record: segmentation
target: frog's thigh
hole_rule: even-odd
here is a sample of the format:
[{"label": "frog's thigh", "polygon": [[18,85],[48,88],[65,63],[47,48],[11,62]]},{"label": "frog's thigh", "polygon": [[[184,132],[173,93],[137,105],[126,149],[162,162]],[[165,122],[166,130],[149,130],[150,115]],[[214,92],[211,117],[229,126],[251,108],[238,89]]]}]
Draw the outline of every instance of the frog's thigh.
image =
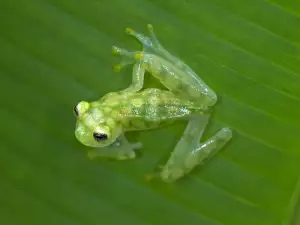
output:
[{"label": "frog's thigh", "polygon": [[177,144],[170,157],[163,169],[161,176],[164,181],[170,181],[174,178],[180,177],[184,175],[185,171],[184,164],[184,160],[193,149],[197,148],[200,138],[201,138],[209,119],[209,114],[205,115],[199,116],[190,120],[186,128],[182,137]]},{"label": "frog's thigh", "polygon": [[[177,73],[169,72],[174,69],[166,67],[168,66],[163,65],[161,70],[154,76],[159,77],[161,83],[167,88],[174,93],[178,95],[183,95],[191,100],[195,101],[196,103],[199,102],[199,106],[203,106],[207,107],[212,106],[217,102],[217,96],[213,90],[199,77],[193,73],[189,73],[181,72]],[[158,64],[162,62],[156,63]]]},{"label": "frog's thigh", "polygon": [[97,158],[95,157],[111,158],[119,160],[134,159],[136,156],[134,149],[138,149],[142,147],[140,143],[133,144],[129,143],[125,136],[121,135],[116,141],[109,146],[102,148],[97,148],[89,151],[88,153],[88,157],[92,159]]},{"label": "frog's thigh", "polygon": [[199,141],[202,135],[205,128],[206,124],[208,118],[202,118],[200,117],[190,121],[185,131],[183,136],[176,146],[169,159],[167,163],[164,167],[161,173],[161,177],[164,181],[168,182],[172,182],[182,177],[189,172],[196,166],[200,164],[205,160],[210,158],[228,142],[231,138],[231,130],[225,127],[207,141],[199,144]]}]

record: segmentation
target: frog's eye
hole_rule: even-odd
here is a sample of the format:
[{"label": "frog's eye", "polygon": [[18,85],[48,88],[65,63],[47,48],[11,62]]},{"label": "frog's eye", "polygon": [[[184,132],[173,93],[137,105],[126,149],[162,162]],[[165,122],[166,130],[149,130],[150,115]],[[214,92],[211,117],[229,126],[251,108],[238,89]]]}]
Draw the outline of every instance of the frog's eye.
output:
[{"label": "frog's eye", "polygon": [[82,101],[80,102],[76,105],[74,106],[73,111],[76,117],[80,116],[87,112],[89,110],[90,106],[90,104],[88,102]]},{"label": "frog's eye", "polygon": [[78,117],[79,113],[77,105],[75,105],[73,109],[75,116]]},{"label": "frog's eye", "polygon": [[94,139],[98,142],[107,140],[108,139],[108,135],[102,132],[97,132],[97,131],[93,133],[93,135]]}]

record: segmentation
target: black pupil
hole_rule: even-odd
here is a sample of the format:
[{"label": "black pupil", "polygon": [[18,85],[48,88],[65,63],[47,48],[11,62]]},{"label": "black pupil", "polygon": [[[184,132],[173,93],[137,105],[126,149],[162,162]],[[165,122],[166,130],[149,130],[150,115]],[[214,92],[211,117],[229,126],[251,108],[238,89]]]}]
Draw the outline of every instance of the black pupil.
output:
[{"label": "black pupil", "polygon": [[75,108],[73,109],[76,116],[80,115],[79,114],[77,107],[77,105],[73,107]]},{"label": "black pupil", "polygon": [[93,135],[96,141],[100,141],[105,140],[107,139],[107,135],[102,133],[96,133],[96,131]]}]

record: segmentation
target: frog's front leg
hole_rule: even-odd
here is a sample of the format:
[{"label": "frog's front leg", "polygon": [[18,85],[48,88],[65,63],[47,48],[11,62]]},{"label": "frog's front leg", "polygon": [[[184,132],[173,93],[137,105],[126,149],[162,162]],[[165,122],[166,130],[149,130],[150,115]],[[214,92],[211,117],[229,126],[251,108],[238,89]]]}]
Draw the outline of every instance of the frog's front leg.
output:
[{"label": "frog's front leg", "polygon": [[183,136],[177,144],[166,164],[163,168],[161,174],[161,178],[166,182],[171,182],[175,181],[183,176],[188,173],[198,165],[211,158],[231,139],[232,133],[230,129],[224,128],[219,131],[213,136],[203,143],[199,143],[206,126],[208,119],[208,115],[204,116],[198,116],[190,120],[188,125],[185,130]]},{"label": "frog's front leg", "polygon": [[125,92],[136,92],[142,89],[143,88],[144,80],[145,68],[143,67],[142,60],[142,52],[139,51],[135,52],[130,52],[124,49],[114,46],[113,47],[113,51],[112,49],[113,54],[118,55],[121,57],[121,63],[114,66],[114,70],[115,72],[119,72],[122,68],[123,67],[129,64],[134,63],[132,75],[132,82],[130,86],[122,91]]},{"label": "frog's front leg", "polygon": [[115,142],[110,145],[106,147],[98,148],[93,149],[88,151],[88,157],[92,159],[97,158],[95,157],[113,158],[111,159],[121,160],[132,159],[136,157],[135,149],[139,149],[142,147],[141,143],[136,143],[132,144],[128,141],[124,135],[124,133],[117,138]]}]

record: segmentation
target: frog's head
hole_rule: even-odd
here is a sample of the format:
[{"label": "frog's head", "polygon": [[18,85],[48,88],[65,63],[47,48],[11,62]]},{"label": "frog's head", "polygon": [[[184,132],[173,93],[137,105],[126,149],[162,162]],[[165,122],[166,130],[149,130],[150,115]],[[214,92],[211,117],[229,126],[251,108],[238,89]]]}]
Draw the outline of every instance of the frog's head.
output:
[{"label": "frog's head", "polygon": [[75,131],[75,135],[78,140],[83,144],[90,147],[104,147],[109,145],[113,143],[121,133],[121,127],[116,123],[112,119],[108,114],[105,114],[99,105],[95,106],[93,103],[89,103],[84,101],[80,101],[74,108],[74,113],[77,119]]}]

